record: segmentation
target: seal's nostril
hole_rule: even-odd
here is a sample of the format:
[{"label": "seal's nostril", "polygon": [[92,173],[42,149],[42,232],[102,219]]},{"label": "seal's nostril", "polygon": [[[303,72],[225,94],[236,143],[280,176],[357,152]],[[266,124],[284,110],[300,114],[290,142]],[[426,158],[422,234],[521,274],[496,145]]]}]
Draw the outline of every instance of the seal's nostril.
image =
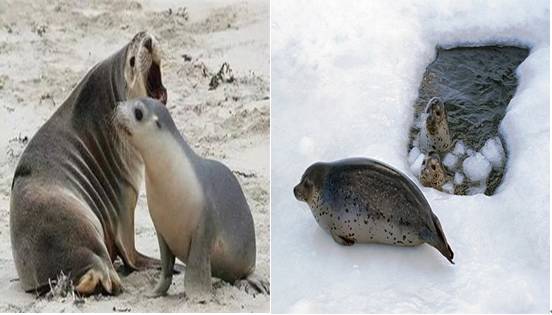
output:
[{"label": "seal's nostril", "polygon": [[144,43],[144,47],[146,47],[151,54],[152,51],[152,40],[151,38],[147,38]]},{"label": "seal's nostril", "polygon": [[296,187],[298,186],[294,187],[293,192],[295,197],[298,198],[299,198],[298,187]]}]

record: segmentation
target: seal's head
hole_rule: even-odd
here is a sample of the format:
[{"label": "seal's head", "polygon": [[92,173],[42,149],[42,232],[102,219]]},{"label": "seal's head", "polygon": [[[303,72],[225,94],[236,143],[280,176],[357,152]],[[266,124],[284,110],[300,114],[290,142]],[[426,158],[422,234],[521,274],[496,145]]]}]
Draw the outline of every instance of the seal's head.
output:
[{"label": "seal's head", "polygon": [[171,134],[178,131],[166,107],[158,100],[147,97],[144,97],[118,103],[114,116],[114,125],[125,133],[129,141],[136,148],[144,155],[145,152],[160,152],[166,144],[166,140],[173,139]]},{"label": "seal's head", "polygon": [[427,115],[426,124],[428,130],[430,134],[435,134],[439,125],[443,122],[447,122],[447,113],[443,101],[438,97],[434,97],[429,100],[426,106],[425,110]]},{"label": "seal's head", "polygon": [[326,176],[327,171],[327,167],[325,163],[317,162],[308,167],[302,176],[300,183],[295,186],[293,190],[296,200],[307,202],[309,205],[313,200],[315,194],[321,187],[323,183]]},{"label": "seal's head", "polygon": [[435,151],[430,151],[422,163],[422,168],[420,178],[422,185],[439,189],[441,189],[441,186],[445,183],[446,179],[446,172],[441,162],[439,155]]},{"label": "seal's head", "polygon": [[159,43],[154,36],[146,32],[139,32],[128,45],[124,70],[124,76],[127,86],[127,99],[130,99],[142,96],[148,96],[159,100],[165,105],[167,101],[167,92],[162,83],[161,70],[161,52]]}]

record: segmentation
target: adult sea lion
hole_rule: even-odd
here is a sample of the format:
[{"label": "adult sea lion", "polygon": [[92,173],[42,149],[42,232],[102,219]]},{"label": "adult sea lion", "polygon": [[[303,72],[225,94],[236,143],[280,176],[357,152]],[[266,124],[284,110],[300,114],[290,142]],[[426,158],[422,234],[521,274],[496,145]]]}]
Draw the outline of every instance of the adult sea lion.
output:
[{"label": "adult sea lion", "polygon": [[12,185],[10,204],[10,227],[13,256],[22,287],[26,291],[44,292],[49,289],[49,279],[55,279],[62,272],[74,282],[76,291],[82,294],[90,294],[101,288],[108,293],[118,293],[121,283],[112,263],[117,256],[121,257],[125,265],[133,269],[141,269],[151,265],[154,261],[136,251],[134,240],[134,211],[142,179],[143,163],[138,153],[126,143],[119,130],[113,127],[111,119],[117,103],[129,98],[148,95],[166,102],[167,94],[161,79],[159,42],[150,34],[141,31],[119,51],[97,64],[89,71],[47,122],[39,129],[24,151],[16,168]]},{"label": "adult sea lion", "polygon": [[366,243],[378,243],[402,246],[414,246],[426,243],[434,247],[453,264],[453,252],[447,241],[440,223],[423,194],[409,178],[400,172],[378,161],[366,158],[351,158],[329,163],[319,162],[308,167],[294,191],[296,199],[306,202],[310,207],[315,218],[320,227],[329,233],[336,242],[342,245],[352,245],[357,242]]},{"label": "adult sea lion", "polygon": [[162,275],[151,296],[165,295],[172,281],[172,271],[176,257],[186,263],[184,287],[188,296],[202,296],[211,290],[211,275],[232,283],[245,279],[260,291],[268,291],[268,285],[252,277],[256,260],[256,249],[254,224],[251,212],[239,183],[229,168],[217,161],[202,158],[194,152],[179,132],[166,107],[156,100],[149,98],[133,99],[119,105],[114,117],[114,122],[127,136],[130,142],[142,156],[145,165],[146,191],[149,211],[156,229],[160,248],[162,267]]}]

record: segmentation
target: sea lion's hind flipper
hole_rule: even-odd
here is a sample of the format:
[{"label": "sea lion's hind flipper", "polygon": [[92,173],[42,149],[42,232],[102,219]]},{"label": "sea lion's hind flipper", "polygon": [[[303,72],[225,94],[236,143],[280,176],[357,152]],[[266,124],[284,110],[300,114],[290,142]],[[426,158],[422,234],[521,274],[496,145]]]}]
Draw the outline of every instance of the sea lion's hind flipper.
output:
[{"label": "sea lion's hind flipper", "polygon": [[258,276],[254,274],[250,274],[244,279],[238,279],[233,285],[241,289],[242,287],[249,294],[251,290],[255,291],[252,293],[258,293],[266,295],[270,295],[270,282],[265,279],[263,279]]},{"label": "sea lion's hind flipper", "polygon": [[98,289],[102,290],[106,293],[116,295],[120,293],[122,285],[118,275],[111,267],[107,265],[98,257],[98,262],[94,265],[76,281],[75,291],[83,295],[90,295],[96,293]]}]

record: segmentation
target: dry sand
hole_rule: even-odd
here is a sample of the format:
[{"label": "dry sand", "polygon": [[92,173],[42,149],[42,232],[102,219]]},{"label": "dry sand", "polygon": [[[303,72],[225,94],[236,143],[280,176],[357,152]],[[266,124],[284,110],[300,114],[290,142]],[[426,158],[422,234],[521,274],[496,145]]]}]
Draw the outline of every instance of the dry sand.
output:
[{"label": "dry sand", "polygon": [[[156,281],[159,271],[153,270],[121,275],[125,291],[117,297],[99,295],[77,300],[71,297],[38,298],[21,290],[12,257],[9,233],[9,208],[10,188],[15,166],[27,142],[61,103],[89,68],[127,43],[137,31],[147,30],[156,35],[165,51],[162,67],[164,83],[168,91],[168,107],[178,127],[199,154],[223,161],[235,172],[243,187],[254,216],[257,239],[257,275],[269,280],[269,8],[268,1],[115,1],[94,1],[93,7],[83,7],[81,2],[65,1],[9,1],[0,1],[0,263],[0,311],[68,312],[75,311],[98,312],[121,311],[143,312],[232,311],[269,312],[269,296],[251,294],[214,278],[214,297],[204,305],[188,302],[183,292],[183,274],[177,275],[167,297],[152,299],[144,297]],[[139,251],[159,258],[156,236],[147,210],[144,188],[136,212],[136,244]],[[209,90],[210,80],[224,62],[228,62],[233,71],[235,82],[222,84],[216,90]]]}]

